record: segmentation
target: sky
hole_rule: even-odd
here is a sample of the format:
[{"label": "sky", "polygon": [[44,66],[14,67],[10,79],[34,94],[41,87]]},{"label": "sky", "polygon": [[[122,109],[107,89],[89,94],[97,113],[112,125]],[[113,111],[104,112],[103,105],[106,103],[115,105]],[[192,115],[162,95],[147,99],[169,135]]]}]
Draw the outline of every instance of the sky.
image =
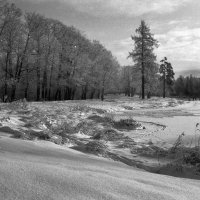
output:
[{"label": "sky", "polygon": [[135,30],[139,25],[141,20],[145,20],[155,37],[159,42],[159,46],[155,51],[158,63],[165,55],[171,63],[175,72],[180,73],[187,70],[196,73],[200,68],[200,0],[9,0],[13,2],[24,11],[35,11],[47,17],[57,19],[61,21],[68,26],[72,25],[78,29],[87,37],[92,40],[99,40],[106,48],[110,50],[117,59],[121,65],[132,65],[134,62],[130,59],[126,59],[129,53],[134,47],[130,36],[135,34]]}]

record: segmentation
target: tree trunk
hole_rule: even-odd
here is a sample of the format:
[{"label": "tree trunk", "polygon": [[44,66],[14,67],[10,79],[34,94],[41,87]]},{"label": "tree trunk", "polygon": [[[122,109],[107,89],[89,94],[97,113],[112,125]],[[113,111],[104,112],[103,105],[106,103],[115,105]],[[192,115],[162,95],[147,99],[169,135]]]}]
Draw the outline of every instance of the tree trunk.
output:
[{"label": "tree trunk", "polygon": [[127,94],[129,98],[131,96],[131,92],[130,81],[130,77],[128,77],[128,81]]},{"label": "tree trunk", "polygon": [[62,89],[58,88],[55,95],[55,100],[61,100],[61,90]]},{"label": "tree trunk", "polygon": [[85,89],[84,98],[86,101],[87,97],[88,87],[86,84]]},{"label": "tree trunk", "polygon": [[42,91],[42,97],[45,101],[47,97],[47,68],[45,67],[43,75]]},{"label": "tree trunk", "polygon": [[8,94],[8,87],[7,83],[8,79],[8,72],[9,58],[9,54],[11,53],[7,52],[6,61],[5,75],[4,91],[4,96],[7,96]]},{"label": "tree trunk", "polygon": [[163,86],[163,98],[167,97],[166,96],[166,80],[165,75],[164,73]]},{"label": "tree trunk", "polygon": [[81,98],[82,100],[86,100],[87,99],[87,95],[88,87],[86,84],[83,88],[82,86],[82,93]]},{"label": "tree trunk", "polygon": [[74,100],[76,89],[75,87],[72,91],[71,100]]},{"label": "tree trunk", "polygon": [[144,33],[143,28],[144,28],[142,25],[142,60],[141,65],[142,63],[142,70],[141,68],[142,72],[142,99],[145,99],[145,73],[144,58]]},{"label": "tree trunk", "polygon": [[62,75],[61,76],[62,71],[61,73],[62,65],[63,58],[62,54],[62,52],[59,56],[60,58],[60,62],[58,71],[57,82],[57,89],[55,97],[55,100],[59,100],[57,99],[61,100],[61,89],[60,82]]},{"label": "tree trunk", "polygon": [[[16,72],[15,76],[18,82],[19,83],[21,76],[23,65],[26,58],[26,53],[27,51],[30,38],[30,34],[28,33],[26,41],[25,46],[23,53],[23,55],[20,62],[18,61],[20,60],[17,61]],[[19,57],[18,58],[19,60]]]},{"label": "tree trunk", "polygon": [[38,65],[37,68],[37,99],[35,100],[39,101],[40,99],[40,69]]},{"label": "tree trunk", "polygon": [[104,101],[104,87],[102,87],[101,94],[101,101]]},{"label": "tree trunk", "polygon": [[94,98],[95,90],[96,89],[92,89],[90,97],[90,99],[93,99]]},{"label": "tree trunk", "polygon": [[24,98],[27,99],[28,99],[28,95],[29,83],[29,74],[28,65],[26,65],[26,78],[25,76],[26,80],[26,83],[24,93]]},{"label": "tree trunk", "polygon": [[50,102],[51,98],[51,87],[49,87],[48,92],[48,99]]},{"label": "tree trunk", "polygon": [[67,85],[65,89],[64,100],[71,100],[72,96],[72,89],[69,87]]},{"label": "tree trunk", "polygon": [[48,95],[48,99],[50,102],[51,98],[51,94],[52,84],[53,70],[53,66],[51,68],[50,75],[49,84]]},{"label": "tree trunk", "polygon": [[131,97],[134,97],[136,89],[135,88],[131,88]]},{"label": "tree trunk", "polygon": [[100,99],[101,90],[99,89],[98,88],[97,98]]},{"label": "tree trunk", "polygon": [[147,99],[150,99],[151,97],[151,95],[150,90],[147,94]]},{"label": "tree trunk", "polygon": [[82,91],[81,99],[84,100],[85,100],[85,88],[83,86]]},{"label": "tree trunk", "polygon": [[144,64],[142,61],[142,99],[145,99],[145,82],[144,69]]},{"label": "tree trunk", "polygon": [[25,99],[28,99],[28,89],[29,85],[27,84],[25,88],[24,95]]},{"label": "tree trunk", "polygon": [[15,100],[16,88],[16,84],[12,85],[11,99],[11,101],[14,101]]}]

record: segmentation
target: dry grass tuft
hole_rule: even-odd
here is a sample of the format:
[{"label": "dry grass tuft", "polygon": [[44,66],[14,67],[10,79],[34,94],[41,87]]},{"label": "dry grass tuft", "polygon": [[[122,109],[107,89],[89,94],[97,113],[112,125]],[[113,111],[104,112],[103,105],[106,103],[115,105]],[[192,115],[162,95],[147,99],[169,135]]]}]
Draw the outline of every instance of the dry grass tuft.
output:
[{"label": "dry grass tuft", "polygon": [[105,156],[107,151],[107,147],[104,142],[100,141],[92,141],[88,142],[85,146],[85,149],[87,152],[99,155],[101,155]]}]

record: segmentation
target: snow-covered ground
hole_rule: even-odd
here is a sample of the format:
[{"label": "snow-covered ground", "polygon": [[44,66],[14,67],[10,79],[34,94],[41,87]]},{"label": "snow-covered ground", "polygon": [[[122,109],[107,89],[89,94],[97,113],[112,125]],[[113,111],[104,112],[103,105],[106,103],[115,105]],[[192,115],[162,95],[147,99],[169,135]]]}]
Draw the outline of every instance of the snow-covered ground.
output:
[{"label": "snow-covered ground", "polygon": [[[167,158],[158,157],[156,153],[171,148],[179,136],[184,132],[183,145],[192,147],[196,145],[200,134],[198,127],[200,111],[200,102],[191,102],[168,98],[164,99],[157,98],[141,101],[138,97],[132,98],[110,96],[103,102],[95,100],[80,101],[29,103],[1,104],[0,121],[0,158],[3,164],[0,165],[0,199],[13,199],[15,193],[17,199],[33,199],[34,194],[39,199],[81,199],[80,193],[86,199],[198,199],[200,195],[197,189],[200,185],[199,181],[176,178],[153,174],[136,169],[136,167],[155,172],[159,168],[159,173],[191,178],[200,179],[199,175],[191,169],[186,168],[182,170],[170,168],[168,164],[172,161]],[[25,140],[14,139],[7,136],[14,136]],[[93,156],[87,152],[101,156]],[[71,150],[69,147],[80,151]],[[17,186],[18,181],[22,183]],[[165,165],[169,167],[163,169]],[[21,176],[18,176],[17,170]]]},{"label": "snow-covered ground", "polygon": [[88,200],[96,199],[100,200],[104,199],[115,200],[161,200],[196,200],[200,199],[200,182],[197,180],[184,179],[149,173],[139,169],[127,166],[127,165],[91,155],[84,154],[67,148],[63,148],[48,142],[37,142],[23,141],[11,138],[1,137],[0,142],[0,199],[5,200],[47,200],[51,199],[56,200]]}]

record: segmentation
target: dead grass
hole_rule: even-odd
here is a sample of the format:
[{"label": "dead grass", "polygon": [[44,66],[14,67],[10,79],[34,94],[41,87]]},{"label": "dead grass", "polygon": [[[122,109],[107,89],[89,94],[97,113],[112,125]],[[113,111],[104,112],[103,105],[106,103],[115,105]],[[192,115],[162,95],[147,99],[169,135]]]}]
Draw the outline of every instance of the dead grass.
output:
[{"label": "dead grass", "polygon": [[122,141],[123,137],[123,134],[116,131],[117,130],[111,129],[107,129],[103,130],[99,130],[94,136],[93,139],[97,140],[112,141],[120,140],[121,139]]},{"label": "dead grass", "polygon": [[132,119],[121,119],[118,121],[114,121],[113,124],[114,128],[118,129],[119,130],[134,130],[142,126],[141,125],[141,124],[136,121]]},{"label": "dead grass", "polygon": [[85,149],[87,152],[99,155],[105,156],[107,151],[107,146],[104,142],[100,141],[92,141],[88,142],[85,146]]},{"label": "dead grass", "polygon": [[[175,142],[173,147],[165,151],[164,152],[164,156],[170,160],[171,161],[164,165],[161,164],[161,166],[158,170],[159,173],[165,174],[169,174],[182,177],[190,177],[190,178],[194,176],[196,179],[200,179],[200,150],[199,146],[191,147],[187,147],[183,145],[182,137],[184,137],[184,134],[182,133]],[[163,157],[163,155],[160,156]],[[189,174],[191,175],[186,175]]]},{"label": "dead grass", "polygon": [[[182,142],[177,140],[176,145],[170,149],[166,149],[156,146],[153,142],[141,144],[128,137],[125,137],[123,132],[125,132],[142,128],[141,124],[136,121],[131,116],[127,115],[128,111],[123,115],[121,115],[117,112],[106,112],[106,110],[91,107],[83,104],[79,105],[71,105],[64,107],[64,104],[59,105],[55,104],[43,104],[44,107],[39,104],[31,107],[27,102],[20,101],[12,103],[10,110],[15,112],[20,116],[28,131],[20,132],[7,128],[7,132],[12,133],[16,137],[31,140],[38,139],[51,141],[57,144],[61,144],[70,143],[74,144],[76,149],[85,152],[112,158],[120,161],[132,166],[135,164],[134,155],[138,156],[157,159],[158,168],[154,168],[154,171],[158,171],[160,173],[165,173],[165,170],[170,166],[171,173],[174,170],[183,173],[185,168],[193,170],[196,172],[200,171],[200,155],[198,148],[187,148],[182,145]],[[79,138],[74,136],[79,132],[93,137],[89,138]],[[126,156],[122,156],[118,153],[123,150],[122,148],[126,149],[125,151],[129,152],[130,155]],[[113,154],[110,144],[114,146],[115,150],[119,151]],[[128,110],[132,110],[132,106],[121,106]],[[161,161],[166,158],[170,162],[163,164]],[[173,106],[175,102],[169,102],[169,106]],[[33,131],[34,128],[40,129],[42,131]],[[143,166],[140,162],[138,166]]]}]

